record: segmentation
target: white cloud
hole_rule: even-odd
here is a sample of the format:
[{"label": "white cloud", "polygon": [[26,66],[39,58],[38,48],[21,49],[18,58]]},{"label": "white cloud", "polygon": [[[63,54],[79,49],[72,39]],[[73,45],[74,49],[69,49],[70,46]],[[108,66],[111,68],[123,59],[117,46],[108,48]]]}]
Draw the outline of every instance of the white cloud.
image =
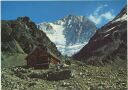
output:
[{"label": "white cloud", "polygon": [[100,23],[101,22],[101,18],[98,18],[92,15],[91,16],[90,14],[89,19],[95,23],[96,25]]},{"label": "white cloud", "polygon": [[111,13],[113,12],[107,11],[109,12],[106,12],[102,14],[101,13],[101,17],[105,18],[107,20],[112,20],[115,16]]},{"label": "white cloud", "polygon": [[109,11],[101,13],[99,12],[102,11],[105,7],[109,7],[107,6],[109,5],[105,4],[104,5],[97,7],[95,11],[93,12],[94,13],[89,15],[89,19],[93,21],[96,25],[101,24],[103,20],[108,20],[108,21],[112,20],[115,16],[115,14],[114,16],[112,12],[114,11]]}]

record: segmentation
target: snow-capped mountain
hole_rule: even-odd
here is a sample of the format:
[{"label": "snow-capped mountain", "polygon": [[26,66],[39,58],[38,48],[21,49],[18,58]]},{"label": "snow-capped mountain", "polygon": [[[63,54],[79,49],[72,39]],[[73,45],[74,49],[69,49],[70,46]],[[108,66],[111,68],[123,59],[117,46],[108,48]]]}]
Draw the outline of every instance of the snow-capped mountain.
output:
[{"label": "snow-capped mountain", "polygon": [[45,22],[38,24],[37,25],[40,30],[43,30],[50,39],[51,41],[55,43],[58,49],[62,54],[70,56],[78,51],[87,43],[90,38],[94,35],[96,28],[95,24],[85,17],[83,16],[77,16],[69,15],[67,16],[62,19],[58,20],[54,22]]}]

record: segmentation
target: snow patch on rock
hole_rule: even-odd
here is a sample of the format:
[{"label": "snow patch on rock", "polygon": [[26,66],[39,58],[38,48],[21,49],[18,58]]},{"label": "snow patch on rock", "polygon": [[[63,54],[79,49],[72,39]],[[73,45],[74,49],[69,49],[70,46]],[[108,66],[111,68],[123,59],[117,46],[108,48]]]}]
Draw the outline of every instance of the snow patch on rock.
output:
[{"label": "snow patch on rock", "polygon": [[112,22],[115,22],[122,21],[120,22],[125,21],[127,20],[127,14],[126,13],[121,17]]},{"label": "snow patch on rock", "polygon": [[114,29],[114,28],[117,26],[113,27],[106,31],[107,32],[108,32]]}]

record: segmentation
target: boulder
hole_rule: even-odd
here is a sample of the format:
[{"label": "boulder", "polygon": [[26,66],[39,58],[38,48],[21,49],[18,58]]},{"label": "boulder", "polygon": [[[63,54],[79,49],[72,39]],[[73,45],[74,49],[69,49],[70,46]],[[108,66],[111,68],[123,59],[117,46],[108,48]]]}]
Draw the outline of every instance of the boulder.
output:
[{"label": "boulder", "polygon": [[29,78],[36,78],[41,79],[45,79],[46,75],[47,74],[43,73],[34,72],[28,75]]},{"label": "boulder", "polygon": [[55,71],[49,71],[47,74],[47,75],[46,79],[50,81],[55,81],[69,79],[71,76],[71,70],[65,69],[67,70]]}]

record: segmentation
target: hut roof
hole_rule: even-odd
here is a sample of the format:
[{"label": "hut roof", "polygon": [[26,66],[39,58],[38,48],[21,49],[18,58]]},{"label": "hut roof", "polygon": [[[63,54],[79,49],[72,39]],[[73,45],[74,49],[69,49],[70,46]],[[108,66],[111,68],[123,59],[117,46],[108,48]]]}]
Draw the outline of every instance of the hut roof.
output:
[{"label": "hut roof", "polygon": [[[37,53],[41,51],[43,53],[48,54],[46,49],[42,48],[44,47],[36,46],[36,47],[35,46],[31,52],[30,52],[26,58],[26,60],[30,58],[29,57],[33,56],[31,55],[37,56],[39,53]],[[41,54],[42,53],[40,53],[40,54]]]},{"label": "hut roof", "polygon": [[[41,50],[45,53],[49,55],[51,57],[59,61],[60,63],[61,60],[54,54],[45,47],[44,47],[36,46],[38,47],[34,47],[32,51],[30,52],[26,58],[27,60],[30,56],[31,58],[31,55],[36,55],[35,52],[39,51],[37,50],[41,51]],[[40,54],[41,54],[41,53],[40,52]]]},{"label": "hut roof", "polygon": [[51,57],[57,59],[59,62],[60,60],[56,55],[51,52],[48,52]]}]

